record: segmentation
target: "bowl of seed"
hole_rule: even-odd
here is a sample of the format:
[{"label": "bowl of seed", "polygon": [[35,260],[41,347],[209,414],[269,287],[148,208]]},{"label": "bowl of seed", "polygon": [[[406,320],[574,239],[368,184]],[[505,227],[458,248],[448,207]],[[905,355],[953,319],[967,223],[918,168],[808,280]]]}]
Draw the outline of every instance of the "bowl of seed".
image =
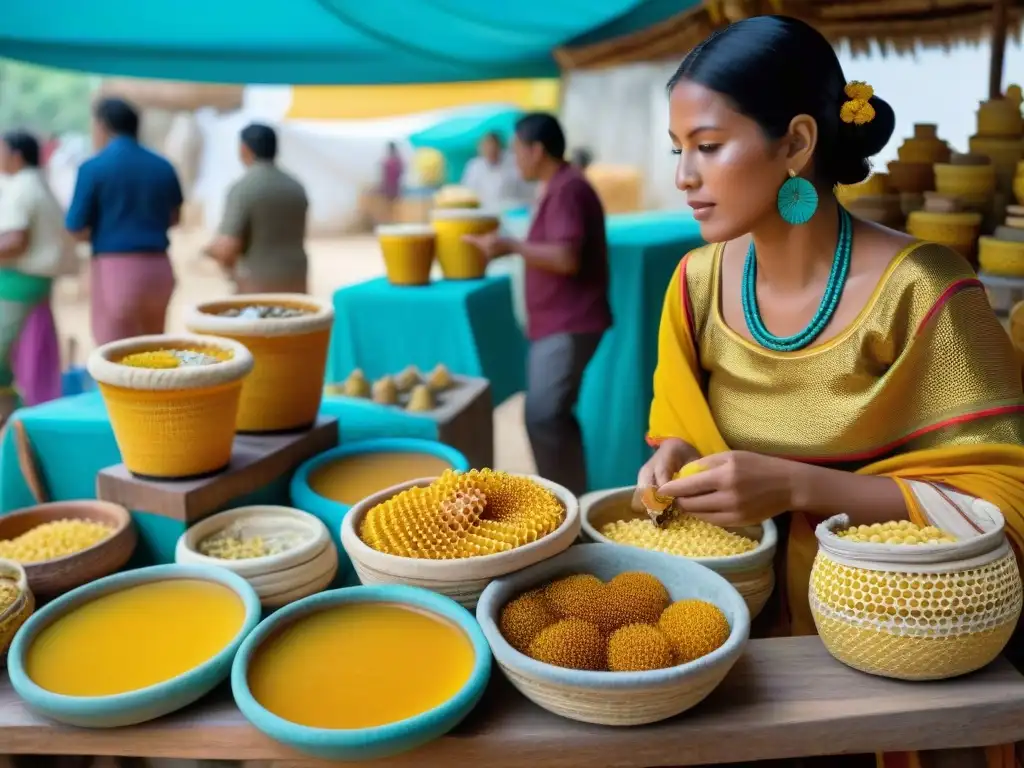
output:
[{"label": "bowl of seed", "polygon": [[309,429],[316,420],[323,393],[328,347],[334,316],[332,303],[302,294],[245,294],[198,304],[186,311],[185,324],[190,332],[232,339],[243,344],[251,351],[255,362],[253,372],[243,386],[238,416],[238,431],[245,433],[270,433]]},{"label": "bowl of seed", "polygon": [[92,352],[88,360],[88,369],[104,399],[116,440],[127,469],[137,476],[162,480],[207,477],[225,469],[230,461],[243,382],[253,369],[253,357],[244,345],[232,339],[191,335],[156,335],[137,337],[105,344]]},{"label": "bowl of seed", "polygon": [[322,590],[331,584],[338,572],[338,554],[327,528],[318,518],[289,506],[256,505],[236,508],[209,517],[192,526],[180,537],[176,546],[175,562],[187,565],[211,565],[227,569],[246,579],[256,591],[264,608],[277,608]]},{"label": "bowl of seed", "polygon": [[129,561],[137,543],[137,534],[130,514],[126,508],[113,503],[95,500],[49,502],[13,511],[0,517],[0,560],[17,563],[26,576],[28,585],[36,597],[47,600],[117,571]]},{"label": "bowl of seed", "polygon": [[33,613],[35,606],[35,599],[29,587],[24,569],[17,562],[0,558],[0,669],[5,668],[8,649],[17,631]]}]

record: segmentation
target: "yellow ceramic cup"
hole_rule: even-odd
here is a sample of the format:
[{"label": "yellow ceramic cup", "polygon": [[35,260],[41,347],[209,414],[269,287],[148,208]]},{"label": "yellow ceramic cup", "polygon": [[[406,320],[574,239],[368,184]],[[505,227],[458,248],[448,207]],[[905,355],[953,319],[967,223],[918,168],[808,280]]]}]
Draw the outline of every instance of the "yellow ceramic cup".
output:
[{"label": "yellow ceramic cup", "polygon": [[433,228],[426,224],[397,224],[377,226],[376,233],[381,249],[388,281],[393,285],[414,286],[429,284],[431,268],[434,260],[436,235]]},{"label": "yellow ceramic cup", "polygon": [[432,213],[432,222],[436,237],[436,251],[438,260],[445,278],[454,280],[465,279],[478,279],[484,275],[486,262],[481,252],[474,246],[463,241],[463,236],[484,234],[498,230],[499,220],[495,214],[480,210],[468,209],[435,209]]}]

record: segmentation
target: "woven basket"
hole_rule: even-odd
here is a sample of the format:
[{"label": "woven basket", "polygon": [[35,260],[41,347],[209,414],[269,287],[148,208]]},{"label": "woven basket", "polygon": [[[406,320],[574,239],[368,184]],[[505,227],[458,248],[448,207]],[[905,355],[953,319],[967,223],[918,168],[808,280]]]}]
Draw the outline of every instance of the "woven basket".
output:
[{"label": "woven basket", "polygon": [[961,250],[973,251],[973,246],[982,222],[982,215],[973,212],[942,213],[926,211],[914,211],[907,218],[907,233],[920,239],[945,245]]},{"label": "woven basket", "polygon": [[834,532],[849,526],[848,516],[840,515],[822,522],[816,530],[819,547],[810,578],[809,599],[818,633],[829,652],[842,663],[870,674],[905,680],[929,680],[956,677],[984,667],[998,656],[1012,635],[1021,612],[1022,588],[1016,560],[1004,535],[1002,518],[995,506],[976,501],[975,506],[993,522],[985,533],[949,544],[899,545],[852,543],[836,536]]},{"label": "woven basket", "polygon": [[938,192],[959,197],[969,204],[985,204],[996,189],[996,176],[995,167],[989,163],[982,165],[937,164],[933,165],[935,176],[935,187]]},{"label": "woven basket", "polygon": [[433,228],[425,224],[399,224],[377,226],[376,232],[385,266],[387,280],[393,285],[417,286],[429,284],[431,269],[434,261],[436,236]]},{"label": "woven basket", "polygon": [[[697,563],[662,553],[605,544],[581,544],[548,561],[491,583],[481,596],[476,617],[504,674],[523,695],[550,712],[573,720],[612,726],[633,726],[669,719],[696,706],[719,685],[742,654],[749,635],[749,616],[745,603],[723,578]],[[732,630],[724,645],[704,657],[671,668],[637,672],[599,672],[568,669],[545,664],[514,650],[497,628],[501,610],[514,597],[559,577],[577,573],[589,573],[606,582],[623,572],[644,571],[656,577],[667,589],[672,600],[701,599],[716,604],[725,615]]]},{"label": "woven basket", "polygon": [[[93,351],[88,359],[88,372],[96,382],[106,405],[116,440],[126,467],[137,476],[164,479],[179,479],[205,476],[223,470],[230,462],[243,379],[253,370],[253,357],[244,346],[229,339],[210,336],[156,335],[138,337],[106,344]],[[227,358],[216,364],[165,369],[148,369],[120,365],[118,361],[130,354],[161,349],[203,350]]]},{"label": "woven basket", "polygon": [[1014,277],[1024,277],[1024,242],[1000,240],[993,237],[981,236],[978,242],[978,254],[980,270],[985,273],[992,275]]},{"label": "woven basket", "polygon": [[7,652],[11,642],[18,630],[32,614],[35,608],[35,600],[33,594],[29,588],[26,574],[22,566],[12,560],[0,559],[0,578],[11,580],[15,582],[20,592],[14,603],[5,610],[0,611],[0,670],[6,666]]},{"label": "woven basket", "polygon": [[[283,432],[310,428],[315,422],[322,399],[328,349],[334,313],[330,303],[307,295],[299,294],[248,294],[200,304],[189,309],[184,323],[192,333],[211,334],[241,342],[252,354],[255,368],[243,384],[236,429],[243,433]],[[252,305],[267,305],[303,309],[310,314],[289,318],[255,319],[218,316],[218,312]]]},{"label": "woven basket", "polygon": [[432,560],[401,557],[376,551],[364,543],[357,532],[364,517],[371,508],[409,488],[427,486],[437,478],[423,478],[399,484],[366,498],[352,507],[342,521],[341,536],[342,546],[350,558],[361,583],[365,585],[388,584],[403,584],[424,588],[447,596],[472,610],[484,588],[494,579],[533,565],[564,551],[577,539],[580,529],[579,505],[575,496],[565,488],[542,478],[530,475],[531,479],[555,494],[566,508],[565,519],[556,530],[543,538],[509,551],[483,556],[451,560]]},{"label": "woven basket", "polygon": [[[762,526],[735,531],[759,540],[759,546],[750,552],[725,557],[689,558],[673,555],[668,556],[698,563],[718,573],[730,582],[745,600],[752,618],[760,614],[771,595],[775,585],[774,559],[777,546],[777,529],[773,521],[768,520]],[[615,489],[591,492],[580,498],[581,527],[584,540],[633,549],[642,549],[612,541],[599,532],[604,525],[615,520],[627,519],[639,515],[631,510],[631,501],[635,490],[632,486]]]}]

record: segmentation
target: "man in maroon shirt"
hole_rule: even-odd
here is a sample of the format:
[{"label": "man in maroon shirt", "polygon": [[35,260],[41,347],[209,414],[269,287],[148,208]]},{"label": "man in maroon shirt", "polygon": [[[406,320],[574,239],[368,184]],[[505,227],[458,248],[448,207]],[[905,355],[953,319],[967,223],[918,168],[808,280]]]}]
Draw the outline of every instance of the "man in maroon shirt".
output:
[{"label": "man in maroon shirt", "polygon": [[518,252],[525,261],[525,292],[530,344],[525,419],[538,473],[580,495],[587,489],[586,468],[580,427],[574,413],[583,374],[612,318],[608,298],[608,262],[604,209],[595,191],[583,175],[564,160],[566,139],[557,119],[548,114],[537,113],[524,116],[517,124],[512,144],[518,169],[526,181],[539,181],[543,189],[525,242],[496,234],[466,237],[490,259]]}]

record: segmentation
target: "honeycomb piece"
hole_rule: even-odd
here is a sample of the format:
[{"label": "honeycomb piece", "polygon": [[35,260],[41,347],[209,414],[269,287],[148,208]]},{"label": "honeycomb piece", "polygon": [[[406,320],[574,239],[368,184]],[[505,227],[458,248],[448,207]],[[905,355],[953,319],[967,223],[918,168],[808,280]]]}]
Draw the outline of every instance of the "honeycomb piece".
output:
[{"label": "honeycomb piece", "polygon": [[678,513],[668,513],[668,517],[659,526],[650,520],[640,519],[619,520],[608,523],[601,528],[602,535],[614,542],[691,558],[733,556],[754,550],[759,545],[756,540],[727,530],[689,515]]},{"label": "honeycomb piece", "polygon": [[414,365],[410,365],[401,371],[394,379],[397,388],[399,392],[408,392],[421,382],[421,376],[419,371]]},{"label": "honeycomb piece", "polygon": [[606,586],[607,597],[621,626],[632,624],[656,624],[665,608],[669,605],[670,599],[668,592],[664,586],[656,577],[644,572],[625,572],[611,579]]},{"label": "honeycomb piece", "polygon": [[372,398],[375,403],[386,405],[395,405],[398,401],[398,389],[392,377],[385,376],[373,383],[372,390]]},{"label": "honeycomb piece", "polygon": [[418,412],[425,412],[433,410],[436,406],[434,397],[431,391],[426,385],[418,384],[412,388],[407,406],[407,411]]},{"label": "honeycomb piece", "polygon": [[522,595],[504,606],[500,616],[499,627],[503,637],[517,650],[525,654],[529,649],[530,645],[540,632],[558,621],[558,617],[552,612],[541,590],[534,590]]},{"label": "honeycomb piece", "polygon": [[565,509],[555,496],[530,479],[487,470],[462,473],[448,469],[428,487],[411,488],[370,509],[361,524],[359,535],[367,545],[379,551],[399,556],[429,559],[453,559],[487,555],[510,550],[537,540],[555,530],[564,519]]},{"label": "honeycomb piece", "polygon": [[641,671],[667,668],[675,665],[675,654],[671,643],[666,635],[657,627],[644,623],[637,623],[625,626],[615,631],[609,639],[607,647],[607,661],[609,670],[614,672]]},{"label": "honeycomb piece", "polygon": [[729,637],[731,630],[727,618],[717,606],[709,602],[696,599],[688,599],[675,602],[666,608],[658,622],[658,626],[671,642],[679,664],[686,663],[705,656],[723,645]]},{"label": "honeycomb piece", "polygon": [[836,534],[841,538],[856,543],[870,543],[896,545],[909,545],[955,543],[956,537],[933,526],[920,526],[908,520],[900,520],[868,525],[852,526]]},{"label": "honeycomb piece", "polygon": [[367,398],[371,396],[371,387],[362,369],[354,369],[344,382],[342,386],[342,394],[350,397]]},{"label": "honeycomb piece", "polygon": [[571,618],[562,620],[542,630],[529,645],[528,655],[541,662],[561,667],[580,670],[598,671],[607,670],[606,651],[606,642],[597,626],[583,620]]}]

